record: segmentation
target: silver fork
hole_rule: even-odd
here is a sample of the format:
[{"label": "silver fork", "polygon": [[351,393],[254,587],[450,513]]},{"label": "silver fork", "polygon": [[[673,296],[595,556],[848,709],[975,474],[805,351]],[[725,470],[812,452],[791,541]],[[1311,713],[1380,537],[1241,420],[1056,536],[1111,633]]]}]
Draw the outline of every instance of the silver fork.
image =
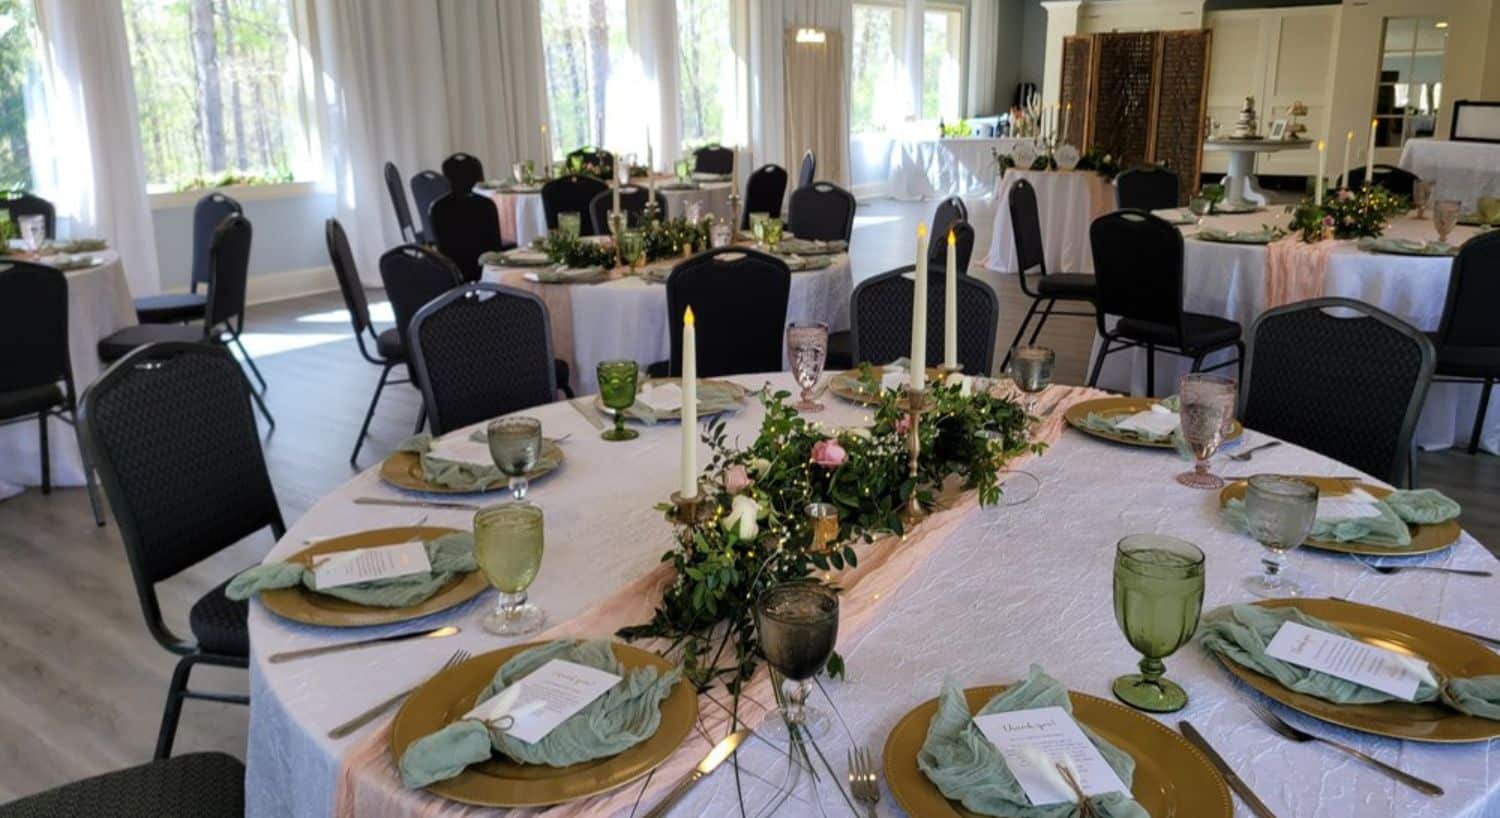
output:
[{"label": "silver fork", "polygon": [[1416,565],[1378,565],[1356,557],[1356,561],[1365,567],[1375,572],[1385,575],[1391,575],[1406,571],[1423,571],[1480,577],[1491,577],[1493,572],[1477,569],[1461,569],[1438,566]]},{"label": "silver fork", "polygon": [[868,751],[862,748],[848,750],[848,758],[850,791],[855,800],[865,805],[868,818],[877,818],[876,806],[880,797],[879,774]]},{"label": "silver fork", "polygon": [[1365,763],[1388,776],[1421,792],[1433,796],[1442,796],[1445,790],[1436,785],[1398,769],[1360,751],[1332,740],[1303,731],[1291,725],[1272,712],[1264,705],[1258,701],[1251,699],[1247,703],[1252,712],[1271,729],[1286,739],[1299,743],[1318,742],[1339,750]]},{"label": "silver fork", "polygon": [[1240,462],[1246,462],[1251,460],[1255,452],[1275,447],[1281,445],[1281,441],[1271,441],[1249,448],[1244,451],[1228,455],[1230,459]]},{"label": "silver fork", "polygon": [[[331,729],[328,734],[329,738],[341,739],[368,723],[399,702],[427,681],[423,682],[405,689],[350,720]],[[455,652],[428,680],[442,672],[468,660],[471,656],[468,651],[460,649]]]}]

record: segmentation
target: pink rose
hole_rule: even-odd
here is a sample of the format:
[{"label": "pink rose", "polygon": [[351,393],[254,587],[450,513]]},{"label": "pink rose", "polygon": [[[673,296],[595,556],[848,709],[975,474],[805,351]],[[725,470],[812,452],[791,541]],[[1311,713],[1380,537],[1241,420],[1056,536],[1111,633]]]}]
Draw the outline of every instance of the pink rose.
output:
[{"label": "pink rose", "polygon": [[902,416],[894,423],[894,430],[897,435],[905,435],[910,431],[911,425],[911,415],[907,414]]},{"label": "pink rose", "polygon": [[1339,199],[1346,201],[1351,200],[1355,197],[1349,189],[1345,188],[1339,191]]},{"label": "pink rose", "polygon": [[752,485],[752,481],[745,466],[740,464],[735,464],[727,468],[724,474],[724,487],[729,494],[736,495]]},{"label": "pink rose", "polygon": [[835,438],[821,440],[814,444],[811,454],[812,462],[822,467],[832,469],[840,466],[847,460],[847,453]]}]

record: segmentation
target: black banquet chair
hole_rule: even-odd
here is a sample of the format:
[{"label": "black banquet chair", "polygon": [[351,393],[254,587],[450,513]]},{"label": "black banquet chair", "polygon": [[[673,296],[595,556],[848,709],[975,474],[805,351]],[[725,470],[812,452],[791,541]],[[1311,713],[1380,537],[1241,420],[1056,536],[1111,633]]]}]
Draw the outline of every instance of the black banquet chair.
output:
[{"label": "black banquet chair", "polygon": [[[1387,164],[1375,164],[1373,170],[1374,184],[1394,194],[1410,198],[1413,194],[1418,177],[1405,169]],[[1356,190],[1365,184],[1365,170],[1363,166],[1350,169],[1345,187]]]},{"label": "black banquet chair", "polygon": [[143,346],[116,362],[84,394],[81,419],[85,441],[97,466],[104,491],[119,528],[148,630],[161,646],[180,657],[170,683],[154,758],[168,758],[185,698],[247,704],[246,696],[193,690],[187,685],[194,666],[248,667],[247,603],[229,600],[224,591],[228,578],[193,603],[188,616],[191,639],[177,635],[165,623],[155,586],[269,526],[278,540],[286,532],[266,468],[244,375],[228,351],[221,346],[187,343],[162,343]]},{"label": "black banquet chair", "polygon": [[393,162],[387,161],[384,166],[384,179],[401,235],[403,242],[424,242],[426,237],[414,226],[406,191],[400,171]]},{"label": "black banquet chair", "polygon": [[470,282],[479,280],[484,270],[479,258],[487,252],[504,250],[515,246],[502,239],[496,205],[489,197],[455,190],[430,204],[431,237],[437,249],[457,266],[464,280]]},{"label": "black banquet chair", "polygon": [[1121,209],[1134,209],[1148,211],[1178,207],[1180,196],[1177,175],[1163,166],[1128,169],[1117,175],[1114,183],[1117,207]]},{"label": "black banquet chair", "polygon": [[727,175],[733,173],[734,163],[734,150],[715,143],[698,148],[693,151],[694,161],[694,173],[703,173]]},{"label": "black banquet chair", "polygon": [[[647,203],[651,198],[651,192],[646,188],[634,185],[620,186],[621,211],[626,214],[627,225],[631,227],[640,226]],[[589,220],[592,224],[594,233],[598,235],[609,235],[608,216],[612,209],[613,199],[611,191],[607,190],[594,195],[588,206]],[[654,195],[660,216],[666,216],[666,202],[659,192]]]},{"label": "black banquet chair", "polygon": [[786,193],[788,175],[785,169],[775,164],[767,164],[753,171],[746,180],[745,209],[741,219],[741,229],[749,229],[749,217],[751,213],[765,213],[774,219],[781,216],[783,203]]},{"label": "black banquet chair", "polygon": [[[240,339],[244,320],[245,302],[252,231],[250,222],[242,216],[234,215],[224,220],[216,230],[210,249],[210,270],[206,313],[202,326],[169,324],[142,324],[121,329],[98,341],[98,355],[106,363],[119,360],[135,349],[146,344],[168,342],[196,343],[226,346],[233,344],[239,349],[243,360],[264,386],[264,381]],[[268,424],[274,427],[275,422],[260,395],[252,391],[252,396]]]},{"label": "black banquet chair", "polygon": [[1414,482],[1411,438],[1434,372],[1436,355],[1432,344],[1423,333],[1370,304],[1343,298],[1318,298],[1299,302],[1263,312],[1251,326],[1249,352],[1241,387],[1239,417],[1245,426],[1313,450],[1397,486]]},{"label": "black banquet chair", "polygon": [[[65,276],[55,268],[24,262],[0,262],[0,425],[34,421],[38,424],[41,493],[51,493],[51,461],[49,445],[49,420],[55,416],[77,429],[77,403],[68,342],[68,291]],[[85,453],[84,472],[96,523],[104,524],[91,468],[80,440],[80,449]]]},{"label": "black banquet chair", "polygon": [[367,295],[359,278],[358,270],[345,233],[337,219],[331,218],[325,222],[325,238],[329,255],[351,323],[361,356],[367,361],[382,368],[381,372],[349,460],[351,467],[355,465],[383,390],[387,384],[409,383],[409,380],[389,380],[393,368],[406,363],[407,359],[399,330],[394,326],[377,333],[372,324]]},{"label": "black banquet chair", "polygon": [[[1183,247],[1180,231],[1163,220],[1139,210],[1123,210],[1101,216],[1090,225],[1090,237],[1095,264],[1097,288],[1096,313],[1098,334],[1105,340],[1095,359],[1088,385],[1095,386],[1107,355],[1138,347],[1146,349],[1148,396],[1154,396],[1156,351],[1161,350],[1192,358],[1191,372],[1212,371],[1237,363],[1243,371],[1244,355],[1241,325],[1220,317],[1184,310]],[[1234,359],[1203,369],[1206,356],[1232,347],[1236,352]],[[1112,329],[1108,326],[1106,314],[1120,317]]]},{"label": "black banquet chair", "polygon": [[451,192],[470,193],[475,185],[484,180],[484,172],[482,163],[477,157],[458,151],[445,159],[441,166],[442,175],[448,180]]},{"label": "black banquet chair", "polygon": [[951,196],[941,201],[936,207],[930,224],[929,256],[939,243],[946,243],[946,234],[951,227],[957,223],[969,221],[967,207],[963,200],[957,196]]},{"label": "black banquet chair", "polygon": [[28,192],[0,192],[0,211],[8,212],[13,224],[22,216],[33,215],[40,215],[44,216],[46,238],[56,238],[56,207],[48,200]]},{"label": "black banquet chair", "polygon": [[821,240],[840,240],[849,241],[852,235],[857,201],[847,190],[828,182],[819,182],[795,190],[791,195],[788,208],[787,230],[798,238]]},{"label": "black banquet chair", "polygon": [[550,320],[544,303],[533,293],[482,281],[454,289],[425,305],[410,322],[411,358],[424,394],[433,433],[440,435],[457,428],[530,407],[553,402],[558,388],[552,356]]},{"label": "black banquet chair", "polygon": [[815,179],[816,171],[816,157],[815,152],[811,149],[807,149],[800,162],[797,179],[797,187],[804,187],[812,184]]},{"label": "black banquet chair", "polygon": [[1451,267],[1445,306],[1438,331],[1427,335],[1436,348],[1436,382],[1481,383],[1481,395],[1468,448],[1470,455],[1478,452],[1486,416],[1495,382],[1500,378],[1500,322],[1496,322],[1495,313],[1500,304],[1500,231],[1491,231],[1474,236],[1461,247]]},{"label": "black banquet chair", "polygon": [[1041,233],[1039,211],[1034,187],[1025,179],[1019,179],[1010,190],[1008,204],[1018,268],[1017,280],[1023,295],[1032,302],[1001,364],[1003,370],[1008,364],[1011,349],[1020,344],[1039,307],[1045,306],[1033,330],[1029,343],[1035,344],[1047,319],[1053,315],[1092,317],[1095,311],[1082,312],[1055,310],[1057,301],[1094,303],[1097,296],[1096,278],[1092,275],[1079,273],[1049,273],[1046,267],[1044,239]]},{"label": "black banquet chair", "polygon": [[[463,283],[461,273],[449,259],[423,245],[403,245],[387,251],[380,257],[379,270],[386,296],[392,310],[398,342],[407,354],[408,371],[412,382],[419,385],[416,373],[410,362],[410,345],[409,328],[413,317],[423,306]],[[427,409],[425,400],[413,431],[421,431],[427,420]]]},{"label": "black banquet chair", "polygon": [[244,765],[234,757],[222,752],[202,752],[186,754],[104,774],[74,782],[0,806],[0,818],[61,818],[65,816],[87,816],[91,818],[239,818],[244,815]]},{"label": "black banquet chair", "polygon": [[[852,294],[851,332],[855,362],[883,364],[908,355],[911,349],[913,288],[912,264],[863,280]],[[986,376],[991,372],[998,315],[998,299],[992,288],[978,278],[962,275],[958,280],[958,360],[965,373]],[[927,366],[940,366],[943,362],[944,348],[946,278],[941,269],[929,266],[927,305]]]},{"label": "black banquet chair", "polygon": [[223,193],[213,192],[199,199],[194,208],[190,279],[188,292],[161,294],[136,298],[134,304],[139,323],[182,323],[203,319],[207,304],[207,294],[199,290],[209,285],[211,263],[210,252],[216,231],[226,218],[244,213],[240,203]]},{"label": "black banquet chair", "polygon": [[671,351],[665,372],[658,363],[654,368],[656,374],[678,376],[681,372],[683,314],[690,305],[696,317],[697,375],[706,377],[781,370],[791,278],[790,270],[781,259],[751,250],[725,246],[701,253],[676,265],[668,277],[666,284]]},{"label": "black banquet chair", "polygon": [[433,202],[451,192],[451,187],[447,178],[432,170],[424,170],[414,175],[410,181],[413,200],[422,229],[420,242],[430,244],[435,240],[430,215],[430,208]]},{"label": "black banquet chair", "polygon": [[589,215],[591,202],[599,193],[608,191],[608,186],[604,181],[588,175],[572,174],[550,180],[542,186],[541,194],[546,224],[549,229],[556,229],[558,225],[558,213],[575,212],[580,215],[582,235],[597,235]]}]

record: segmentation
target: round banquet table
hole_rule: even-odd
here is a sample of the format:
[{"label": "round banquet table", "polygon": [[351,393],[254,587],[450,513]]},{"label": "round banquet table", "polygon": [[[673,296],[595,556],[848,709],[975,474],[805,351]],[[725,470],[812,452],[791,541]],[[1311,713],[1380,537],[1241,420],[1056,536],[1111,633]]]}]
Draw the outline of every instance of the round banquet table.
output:
[{"label": "round banquet table", "polygon": [[[1326,252],[1326,269],[1321,290],[1303,291],[1300,297],[1336,296],[1365,301],[1393,314],[1423,331],[1437,331],[1446,299],[1451,257],[1377,254],[1360,250],[1353,241],[1330,241],[1316,246],[1316,252]],[[1257,316],[1276,304],[1268,300],[1268,279],[1277,273],[1268,263],[1270,252],[1266,246],[1212,242],[1187,238],[1184,242],[1184,306],[1187,311],[1218,315],[1241,323],[1248,343],[1250,326]],[[1462,383],[1432,383],[1413,439],[1423,449],[1443,449],[1468,443],[1480,397],[1480,386]],[[1147,361],[1143,349],[1114,353],[1105,360],[1098,385],[1102,388],[1145,395]],[[1205,225],[1223,230],[1255,230],[1278,219],[1284,226],[1287,217],[1278,209],[1270,212],[1210,216]],[[1177,379],[1190,370],[1190,359],[1158,352],[1156,364],[1156,395],[1175,394]],[[1437,238],[1430,222],[1404,217],[1394,220],[1386,233],[1388,237],[1429,240]],[[1500,453],[1500,412],[1490,411],[1479,445],[1491,453]],[[1476,234],[1477,228],[1460,225],[1449,236],[1455,246]],[[1301,244],[1292,258],[1311,260],[1314,249]],[[1233,354],[1220,353],[1207,359],[1208,366],[1231,358]],[[1097,355],[1101,343],[1096,334],[1093,355]],[[1186,236],[1194,231],[1190,224],[1181,228]]]},{"label": "round banquet table", "polygon": [[[68,288],[68,339],[71,368],[78,397],[98,377],[102,368],[97,351],[98,341],[117,330],[138,323],[127,279],[118,255],[111,250],[87,254],[101,258],[101,265],[65,272]],[[20,486],[40,484],[39,440],[35,423],[30,421],[0,426],[0,498],[20,492]],[[54,417],[49,420],[49,445],[52,467],[52,480],[55,485],[80,486],[86,482],[74,427]]]},{"label": "round banquet table", "polygon": [[1015,145],[1025,140],[1014,138],[976,137],[945,137],[941,138],[898,138],[891,143],[888,174],[889,195],[900,200],[918,200],[953,196],[988,196],[994,193],[996,168],[993,150],[1008,154]]},{"label": "round banquet table", "polygon": [[1479,142],[1454,141],[1425,138],[1408,139],[1399,160],[1399,166],[1423,179],[1435,181],[1434,199],[1455,199],[1461,201],[1464,212],[1474,212],[1479,197],[1500,197],[1500,144]]},{"label": "round banquet table", "polygon": [[[539,189],[518,191],[489,187],[476,187],[476,191],[490,197],[496,205],[502,238],[507,242],[522,246],[531,244],[535,239],[545,237],[548,231],[545,214]],[[691,202],[698,202],[704,215],[714,215],[729,220],[732,214],[728,199],[735,186],[730,181],[697,183],[695,188],[678,190],[659,187],[658,191],[664,201],[668,217],[673,218],[686,215]],[[672,177],[662,176],[657,178],[659,186],[671,181]],[[632,184],[639,184],[641,180],[632,180]]]},{"label": "round banquet table", "polygon": [[[491,265],[485,267],[484,278],[535,292],[547,304],[551,322],[554,356],[569,363],[576,394],[596,391],[596,368],[599,361],[623,358],[635,360],[643,367],[671,357],[665,285],[630,275],[595,284],[537,283],[527,277],[537,269]],[[849,329],[852,276],[848,254],[839,254],[828,268],[792,273],[786,321],[822,321],[834,332]],[[668,268],[676,261],[665,261],[650,266]]]},{"label": "round banquet table", "polygon": [[1016,273],[1019,269],[1009,207],[1010,192],[1018,180],[1026,179],[1035,189],[1046,264],[1049,273],[1093,273],[1093,261],[1089,238],[1089,227],[1094,219],[1114,209],[1114,191],[1110,181],[1092,171],[1035,171],[1010,168],[1001,180],[996,214],[988,254],[982,263],[985,268],[1002,273]]},{"label": "round banquet table", "polygon": [[[841,639],[838,649],[847,658],[848,679],[823,682],[857,742],[878,757],[887,733],[908,710],[936,695],[947,673],[966,686],[1013,681],[1034,661],[1071,688],[1107,699],[1112,677],[1134,670],[1138,658],[1115,626],[1111,597],[1113,545],[1128,532],[1163,532],[1196,542],[1208,555],[1205,607],[1248,601],[1239,579],[1259,570],[1260,547],[1220,522],[1216,494],[1180,487],[1171,477],[1186,467],[1173,453],[1114,445],[1068,430],[1045,454],[1026,467],[1043,481],[1038,498],[1018,507],[974,508],[884,602],[876,624],[860,639]],[[250,605],[251,704],[246,791],[250,817],[330,814],[342,757],[377,731],[384,718],[339,742],[326,737],[328,729],[406,686],[422,681],[457,648],[483,653],[518,641],[488,635],[478,622],[496,600],[488,591],[466,605],[404,625],[348,630],[308,627],[275,618],[257,602]],[[1446,745],[1407,743],[1367,736],[1289,715],[1289,719],[1441,784],[1447,795],[1429,799],[1323,747],[1285,743],[1260,725],[1243,703],[1247,692],[1196,646],[1186,646],[1165,663],[1193,699],[1186,710],[1160,719],[1169,726],[1189,718],[1281,818],[1358,815],[1362,818],[1480,817],[1500,811],[1500,744]],[[565,402],[528,410],[552,437],[569,433],[561,469],[533,483],[530,498],[545,511],[547,551],[530,597],[547,611],[549,627],[573,617],[656,566],[672,535],[654,506],[676,487],[680,426],[640,427],[642,437],[629,444],[609,443]],[[1475,631],[1500,634],[1500,609],[1492,604],[1500,578],[1481,579],[1426,572],[1380,575],[1343,556],[1301,549],[1291,559],[1323,592]],[[354,497],[409,497],[383,484],[373,466],[314,505],[269,553],[274,560],[301,550],[305,538],[410,523],[426,513],[429,525],[468,527],[472,512],[353,505]],[[266,659],[273,652],[441,625],[460,625],[462,633],[445,639],[411,641],[272,665]],[[741,783],[752,812],[767,801],[783,755],[756,740],[741,749]],[[734,775],[722,770],[694,788],[675,815],[737,815]],[[1353,470],[1289,444],[1256,455],[1256,471],[1349,475]],[[476,814],[381,779],[386,807],[360,816]],[[1494,569],[1496,560],[1466,533],[1451,550],[1419,559],[1428,564]],[[816,796],[827,815],[847,815],[833,790],[825,788],[819,797],[803,791],[776,814],[790,817],[817,813],[807,799]],[[834,426],[866,423],[866,411],[829,396],[820,421]],[[748,442],[764,417],[754,402],[728,419],[728,436]],[[748,388],[792,386],[789,374],[733,378]],[[821,745],[840,772],[848,739],[837,733]],[[882,815],[903,815],[887,790],[881,796]],[[1264,439],[1251,431],[1242,446]]]}]

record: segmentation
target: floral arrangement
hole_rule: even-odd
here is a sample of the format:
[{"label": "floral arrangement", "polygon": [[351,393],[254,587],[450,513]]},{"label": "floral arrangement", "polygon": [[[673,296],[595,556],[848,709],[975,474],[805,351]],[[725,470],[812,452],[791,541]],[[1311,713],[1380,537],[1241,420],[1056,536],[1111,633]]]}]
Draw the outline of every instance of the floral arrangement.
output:
[{"label": "floral arrangement", "polygon": [[667,220],[655,219],[647,221],[640,228],[644,234],[647,260],[650,261],[681,256],[683,245],[689,245],[694,253],[706,248],[709,244],[711,217],[706,217],[696,222],[681,217]]},{"label": "floral arrangement", "polygon": [[1310,200],[1305,200],[1291,209],[1291,229],[1300,233],[1303,241],[1310,243],[1320,241],[1330,236],[1339,239],[1350,239],[1381,236],[1387,227],[1390,218],[1409,209],[1411,205],[1408,199],[1377,185],[1366,185],[1357,191],[1342,188],[1325,196],[1321,207]]},{"label": "floral arrangement", "polygon": [[[1108,153],[1097,150],[1091,150],[1081,156],[1074,169],[1082,171],[1094,171],[1106,180],[1111,180],[1121,171],[1118,162]],[[1058,166],[1051,152],[1048,151],[1037,156],[1028,169],[1035,171],[1056,170]],[[1000,174],[1017,165],[1011,155],[992,148],[992,154]]]},{"label": "floral arrangement", "polygon": [[[1001,494],[996,471],[1015,455],[1044,448],[1028,439],[1029,418],[1017,402],[984,394],[971,394],[970,380],[931,387],[927,393],[930,409],[919,416],[920,454],[915,481],[909,473],[908,435],[912,421],[895,389],[883,392],[870,428],[827,428],[802,418],[787,402],[789,391],[761,396],[766,412],[758,437],[743,449],[728,442],[722,419],[707,425],[702,438],[713,450],[700,495],[709,508],[702,525],[678,527],[677,545],[663,556],[678,575],[649,622],[620,630],[622,639],[665,638],[682,649],[685,672],[702,690],[722,677],[733,693],[755,671],[760,655],[753,623],[753,602],[764,589],[778,582],[806,578],[814,572],[857,566],[857,544],[888,534],[904,534],[901,511],[911,496],[930,507],[935,489],[952,477],[977,493],[981,504],[992,504]],[[804,508],[811,503],[832,503],[839,511],[838,533],[830,542],[817,544]],[[835,654],[826,667],[831,676],[842,673],[842,659]],[[999,433],[996,439],[981,438],[981,429]],[[671,515],[670,504],[658,507]]]},{"label": "floral arrangement", "polygon": [[957,122],[950,124],[940,122],[940,137],[966,137],[971,135],[971,128],[966,119],[960,119]]},{"label": "floral arrangement", "polygon": [[583,268],[597,266],[610,267],[614,265],[615,253],[613,244],[606,241],[602,242],[588,241],[559,230],[551,230],[546,236],[535,239],[532,246],[543,252],[551,262],[572,268]]},{"label": "floral arrangement", "polygon": [[1208,200],[1210,213],[1214,212],[1217,205],[1226,198],[1226,191],[1223,185],[1219,184],[1205,184],[1200,189],[1200,196]]}]

